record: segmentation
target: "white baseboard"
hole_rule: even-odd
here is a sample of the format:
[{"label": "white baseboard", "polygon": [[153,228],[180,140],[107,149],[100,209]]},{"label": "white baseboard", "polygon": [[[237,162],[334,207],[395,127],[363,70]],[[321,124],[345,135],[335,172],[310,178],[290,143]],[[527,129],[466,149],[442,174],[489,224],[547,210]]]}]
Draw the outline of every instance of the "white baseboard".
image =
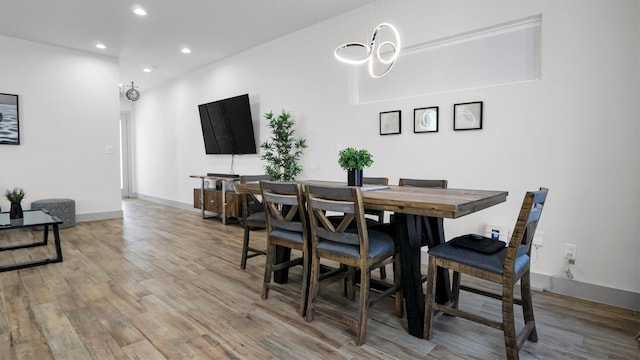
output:
[{"label": "white baseboard", "polygon": [[110,219],[123,218],[123,213],[122,209],[117,211],[96,212],[92,213],[76,214],[76,222],[82,222],[102,220]]}]

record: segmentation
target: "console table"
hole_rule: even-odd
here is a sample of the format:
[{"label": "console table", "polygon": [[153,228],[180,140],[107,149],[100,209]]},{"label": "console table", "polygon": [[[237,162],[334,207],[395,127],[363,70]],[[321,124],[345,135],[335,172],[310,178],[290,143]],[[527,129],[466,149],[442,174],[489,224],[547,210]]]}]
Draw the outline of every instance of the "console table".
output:
[{"label": "console table", "polygon": [[[238,176],[210,175],[191,175],[190,178],[197,178],[201,180],[201,184],[200,189],[194,189],[194,207],[201,209],[203,219],[207,218],[206,211],[214,212],[220,215],[222,223],[226,224],[228,217],[234,217],[238,218],[242,216],[242,204],[241,195],[234,192],[226,192],[227,183],[232,183],[239,180]],[[222,181],[222,186],[221,190],[205,188],[205,180]]]},{"label": "console table", "polygon": [[51,216],[46,210],[40,210],[34,210],[24,211],[24,217],[21,219],[10,219],[8,212],[0,213],[0,231],[5,230],[25,228],[31,228],[40,226],[44,226],[43,241],[41,242],[12,245],[0,247],[0,251],[6,251],[48,245],[49,225],[53,228],[56,257],[8,265],[0,266],[0,272],[20,269],[59,262],[63,262],[58,225],[64,223],[55,216]]}]

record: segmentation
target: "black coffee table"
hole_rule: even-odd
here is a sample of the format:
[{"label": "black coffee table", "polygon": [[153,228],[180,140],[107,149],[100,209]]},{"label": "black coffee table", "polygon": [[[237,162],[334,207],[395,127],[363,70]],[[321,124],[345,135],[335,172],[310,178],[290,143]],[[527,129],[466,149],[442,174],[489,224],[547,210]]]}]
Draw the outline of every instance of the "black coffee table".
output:
[{"label": "black coffee table", "polygon": [[4,230],[39,227],[44,227],[43,238],[42,242],[12,245],[3,247],[0,247],[0,251],[6,251],[48,245],[49,228],[52,227],[54,235],[54,242],[56,250],[56,257],[2,266],[0,266],[0,272],[8,271],[26,268],[53,263],[61,262],[63,261],[59,234],[58,225],[64,223],[55,216],[51,216],[45,209],[40,210],[34,210],[24,211],[24,217],[21,219],[10,219],[8,212],[0,213],[0,231]]}]

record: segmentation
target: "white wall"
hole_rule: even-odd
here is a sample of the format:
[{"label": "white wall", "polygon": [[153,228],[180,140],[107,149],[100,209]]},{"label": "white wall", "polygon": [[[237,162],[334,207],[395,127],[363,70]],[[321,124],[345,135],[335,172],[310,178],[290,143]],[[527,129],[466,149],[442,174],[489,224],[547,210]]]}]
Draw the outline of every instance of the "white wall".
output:
[{"label": "white wall", "polygon": [[[2,165],[2,174],[0,178],[0,192],[18,185],[28,192],[22,208],[29,209],[32,201],[45,198],[70,198],[75,200],[78,220],[122,216],[121,207],[119,177],[119,109],[117,89],[118,79],[118,63],[116,58],[101,56],[0,36],[0,92],[19,95],[20,146],[0,145],[0,157]],[[4,211],[8,211],[9,204],[3,197],[0,204]],[[107,146],[114,149],[114,154],[106,154]]]},{"label": "white wall", "polygon": [[[349,146],[366,147],[374,154],[375,164],[364,172],[366,176],[388,176],[395,183],[399,177],[447,178],[450,187],[509,190],[508,203],[459,219],[446,221],[447,237],[481,229],[485,221],[513,226],[525,191],[544,186],[551,190],[539,230],[544,233],[544,246],[534,253],[533,272],[549,276],[563,276],[564,243],[577,244],[577,262],[572,271],[576,281],[638,293],[640,289],[639,201],[640,197],[640,111],[638,103],[640,78],[638,4],[636,0],[596,1],[569,0],[561,1],[446,1],[395,0],[376,3],[226,59],[147,92],[135,106],[137,170],[137,193],[187,204],[192,203],[192,189],[199,183],[188,175],[229,171],[230,156],[205,156],[197,109],[198,104],[244,93],[250,94],[259,142],[267,139],[269,133],[261,113],[286,109],[295,116],[298,134],[307,138],[310,147],[303,156],[304,173],[299,177],[343,180],[346,174],[338,167],[336,148]],[[541,75],[539,80],[509,85],[451,91],[361,105],[351,104],[350,68],[332,58],[336,46],[348,41],[366,41],[374,26],[385,20],[398,26],[406,47],[542,13]],[[484,130],[457,132],[452,131],[452,105],[458,102],[484,100]],[[440,131],[436,134],[412,134],[412,109],[426,106],[440,106]],[[378,112],[402,109],[402,135],[378,136]],[[262,163],[256,155],[235,158],[235,173],[262,173]],[[450,64],[441,64],[443,72],[456,72]]]}]

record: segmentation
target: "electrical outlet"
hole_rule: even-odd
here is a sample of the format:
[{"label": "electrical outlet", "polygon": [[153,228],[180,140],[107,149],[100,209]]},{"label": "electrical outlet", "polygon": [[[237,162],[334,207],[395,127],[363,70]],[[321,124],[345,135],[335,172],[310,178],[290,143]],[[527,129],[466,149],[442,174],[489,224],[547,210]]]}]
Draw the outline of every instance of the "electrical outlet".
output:
[{"label": "electrical outlet", "polygon": [[575,244],[566,243],[565,246],[565,258],[569,260],[573,260],[575,264],[577,245]]}]

